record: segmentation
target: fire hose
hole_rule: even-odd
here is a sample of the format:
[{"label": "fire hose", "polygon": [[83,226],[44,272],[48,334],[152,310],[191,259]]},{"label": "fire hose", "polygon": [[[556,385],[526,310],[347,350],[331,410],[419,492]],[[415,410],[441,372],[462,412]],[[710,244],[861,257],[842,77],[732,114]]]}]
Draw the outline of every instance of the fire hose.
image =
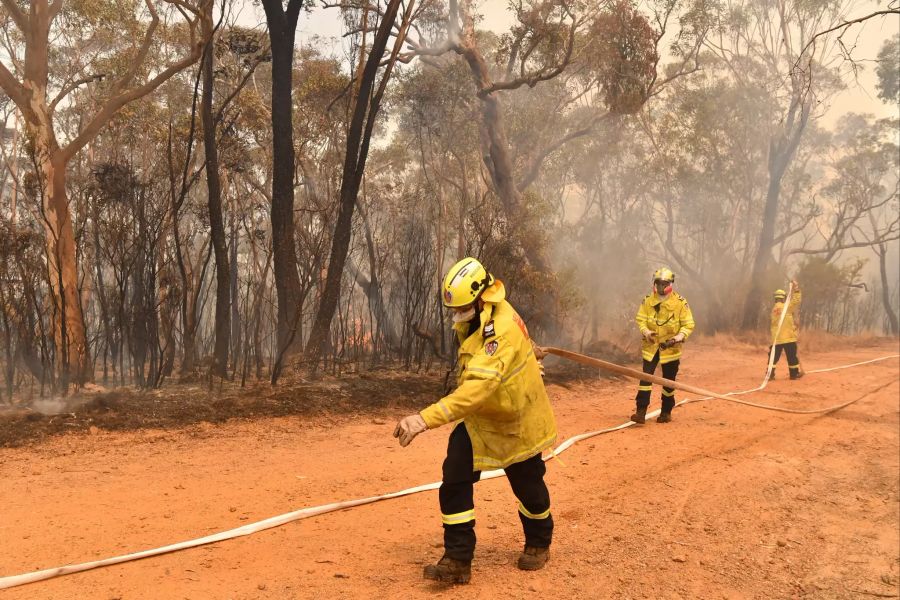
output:
[{"label": "fire hose", "polygon": [[[553,347],[542,348],[546,353],[555,355],[583,365],[594,367],[631,378],[639,380],[649,381],[666,387],[704,396],[708,399],[718,399],[759,408],[776,411],[798,414],[810,414],[825,413],[840,409],[858,400],[859,399],[820,409],[795,409],[754,403],[736,399],[732,397],[735,393],[720,394],[700,387],[657,376],[571,351]],[[757,388],[743,392],[758,391],[765,387],[765,382]],[[694,399],[693,403],[701,399]]]}]

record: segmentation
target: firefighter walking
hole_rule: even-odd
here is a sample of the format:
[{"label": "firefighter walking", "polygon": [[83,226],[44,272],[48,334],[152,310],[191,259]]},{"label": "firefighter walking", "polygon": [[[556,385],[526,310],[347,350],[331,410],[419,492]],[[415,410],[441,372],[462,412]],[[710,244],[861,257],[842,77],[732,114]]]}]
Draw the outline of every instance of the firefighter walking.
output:
[{"label": "firefighter walking", "polygon": [[[664,267],[657,270],[653,276],[653,292],[645,297],[638,310],[635,320],[642,337],[643,373],[653,374],[658,364],[662,366],[662,377],[672,380],[676,378],[679,368],[683,342],[689,337],[695,326],[693,316],[685,298],[674,292],[673,287],[676,275],[669,269]],[[652,387],[650,382],[641,379],[636,396],[636,411],[630,418],[634,423],[645,424],[647,410],[650,403]],[[662,407],[657,423],[666,423],[672,420],[671,413],[675,405],[675,390],[664,386],[661,399]]]},{"label": "firefighter walking", "polygon": [[772,380],[775,376],[775,366],[779,361],[782,351],[785,353],[789,371],[789,378],[793,380],[801,378],[803,374],[797,352],[798,331],[798,312],[802,298],[799,285],[795,279],[791,281],[793,288],[784,321],[780,329],[778,327],[781,315],[787,296],[785,290],[779,289],[774,292],[774,305],[771,312],[770,323],[770,329],[775,349],[773,364],[769,377]]},{"label": "firefighter walking", "polygon": [[450,434],[439,493],[439,500],[444,533],[444,554],[437,564],[424,567],[424,578],[452,583],[468,583],[476,544],[473,487],[483,470],[503,468],[518,502],[518,514],[524,530],[525,546],[516,566],[524,570],[538,570],[547,563],[554,525],[550,510],[550,496],[544,481],[545,466],[540,453],[555,442],[557,434],[554,416],[541,376],[539,364],[524,322],[506,299],[505,287],[474,258],[466,258],[451,267],[442,284],[442,301],[452,312],[455,331],[459,342],[457,389],[423,410],[400,421],[393,434],[405,448],[422,431],[461,420]]}]

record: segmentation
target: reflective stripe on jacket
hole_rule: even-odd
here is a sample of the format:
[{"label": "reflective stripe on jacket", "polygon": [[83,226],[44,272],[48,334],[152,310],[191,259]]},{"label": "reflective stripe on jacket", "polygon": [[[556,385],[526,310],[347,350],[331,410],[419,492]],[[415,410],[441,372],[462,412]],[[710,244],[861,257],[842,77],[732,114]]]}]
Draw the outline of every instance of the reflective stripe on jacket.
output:
[{"label": "reflective stripe on jacket", "polygon": [[696,326],[691,311],[685,298],[674,292],[670,293],[666,300],[661,300],[655,291],[645,297],[638,310],[635,321],[641,333],[648,330],[656,334],[654,341],[650,342],[644,338],[642,342],[642,358],[651,362],[658,349],[660,354],[659,363],[664,364],[680,359],[682,352],[682,344],[676,344],[668,348],[660,349],[659,343],[667,340],[682,332],[686,340]]},{"label": "reflective stripe on jacket", "polygon": [[525,460],[553,445],[557,436],[555,418],[540,374],[540,370],[525,324],[510,304],[503,300],[497,303],[486,303],[480,315],[480,325],[477,331],[466,337],[468,322],[453,326],[460,340],[458,386],[455,391],[420,412],[429,429],[463,418],[472,443],[474,471],[501,468]]},{"label": "reflective stripe on jacket", "polygon": [[784,303],[782,302],[776,302],[773,307],[771,314],[771,320],[770,329],[771,335],[775,340],[775,344],[781,344],[795,342],[798,340],[797,312],[801,302],[801,293],[799,289],[795,289],[792,293],[788,306],[788,310],[781,328],[776,337],[776,332]]}]

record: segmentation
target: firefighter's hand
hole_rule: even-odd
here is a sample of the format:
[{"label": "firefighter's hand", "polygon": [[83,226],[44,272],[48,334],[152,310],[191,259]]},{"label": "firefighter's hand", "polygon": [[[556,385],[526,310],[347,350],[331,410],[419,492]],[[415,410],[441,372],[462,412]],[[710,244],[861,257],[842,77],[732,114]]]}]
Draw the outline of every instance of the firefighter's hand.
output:
[{"label": "firefighter's hand", "polygon": [[792,285],[794,290],[799,291],[800,289],[799,283],[798,283],[796,279],[792,279],[791,282]]},{"label": "firefighter's hand", "polygon": [[681,343],[685,341],[685,335],[680,332],[674,336],[671,340],[672,344]]},{"label": "firefighter's hand", "polygon": [[643,337],[646,341],[651,343],[655,341],[656,335],[657,334],[653,332],[648,329],[645,329],[641,332]]},{"label": "firefighter's hand", "polygon": [[427,426],[420,414],[416,414],[403,418],[397,425],[393,433],[394,437],[399,438],[400,446],[404,447],[408,446],[417,435],[427,430]]}]

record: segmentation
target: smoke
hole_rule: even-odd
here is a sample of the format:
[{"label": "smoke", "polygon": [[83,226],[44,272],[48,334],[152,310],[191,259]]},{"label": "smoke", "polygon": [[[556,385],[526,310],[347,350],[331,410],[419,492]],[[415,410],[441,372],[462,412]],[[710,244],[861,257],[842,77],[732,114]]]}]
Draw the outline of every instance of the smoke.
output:
[{"label": "smoke", "polygon": [[43,398],[32,401],[30,408],[46,416],[50,416],[67,413],[71,412],[71,399],[60,397],[53,397],[49,398]]}]

